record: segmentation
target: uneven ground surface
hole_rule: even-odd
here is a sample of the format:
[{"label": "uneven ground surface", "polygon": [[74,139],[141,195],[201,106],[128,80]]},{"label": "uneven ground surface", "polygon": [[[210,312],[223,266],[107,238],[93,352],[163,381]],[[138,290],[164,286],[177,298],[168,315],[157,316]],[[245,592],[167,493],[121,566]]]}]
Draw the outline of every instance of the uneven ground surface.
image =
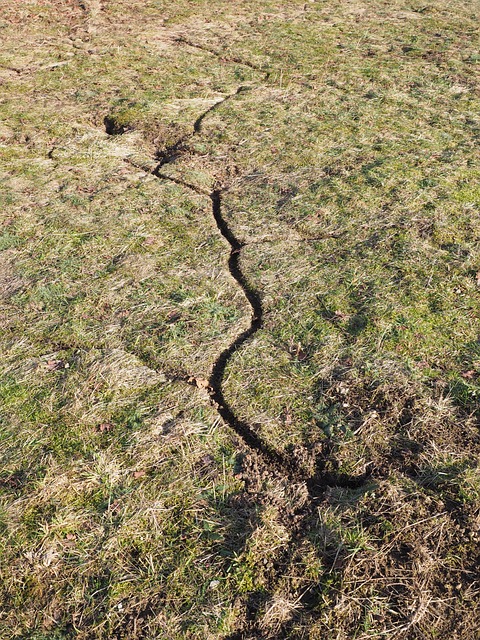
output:
[{"label": "uneven ground surface", "polygon": [[91,640],[293,638],[328,640],[478,638],[480,626],[480,443],[478,401],[480,390],[480,195],[479,2],[455,0],[399,1],[141,0],[0,0],[0,352],[0,637],[45,640]]}]

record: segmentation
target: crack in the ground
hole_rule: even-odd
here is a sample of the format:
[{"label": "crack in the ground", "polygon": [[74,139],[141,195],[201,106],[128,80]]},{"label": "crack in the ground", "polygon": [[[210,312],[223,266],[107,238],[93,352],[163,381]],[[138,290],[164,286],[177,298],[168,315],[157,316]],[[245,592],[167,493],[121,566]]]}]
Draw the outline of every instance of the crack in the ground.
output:
[{"label": "crack in the ground", "polygon": [[[315,455],[315,472],[310,474],[300,467],[295,453],[281,452],[271,445],[247,422],[239,418],[224,396],[223,382],[226,369],[232,357],[263,325],[263,308],[260,295],[249,283],[240,265],[241,251],[248,244],[238,239],[222,214],[222,195],[229,187],[215,187],[210,191],[177,177],[166,174],[161,170],[165,165],[174,163],[178,153],[189,139],[201,131],[203,122],[207,115],[247,88],[242,85],[233,93],[218,101],[199,116],[194,124],[192,133],[183,137],[163,152],[156,160],[161,162],[154,168],[145,168],[126,157],[126,161],[148,172],[156,177],[182,186],[210,199],[212,214],[219,232],[230,246],[228,265],[229,272],[242,290],[252,310],[250,326],[234,339],[218,356],[213,366],[208,380],[199,380],[187,373],[178,371],[163,372],[171,383],[179,381],[207,391],[212,405],[224,421],[241,439],[250,451],[254,452],[263,465],[267,474],[273,479],[280,480],[285,487],[295,483],[304,484],[308,493],[307,501],[302,501],[299,507],[285,511],[281,516],[291,532],[290,541],[274,566],[285,566],[294,556],[296,547],[303,538],[315,514],[319,500],[329,488],[358,489],[366,484],[373,470],[369,467],[363,474],[355,476],[328,470],[338,468],[333,452],[334,446],[329,440],[323,446],[321,455]],[[256,609],[250,611],[247,602],[247,620],[242,629],[229,636],[230,640],[244,637],[245,632],[261,638],[261,631],[258,625]],[[310,600],[316,603],[318,587],[314,585],[301,596],[308,610]],[[273,581],[278,578],[279,570],[274,569]]]},{"label": "crack in the ground", "polygon": [[268,81],[270,77],[270,72],[258,65],[247,60],[234,56],[223,54],[222,51],[193,41],[181,35],[174,37],[174,42],[192,47],[211,54],[217,57],[224,62],[238,64],[245,66],[264,75],[264,80]]},{"label": "crack in the ground", "polygon": [[[233,56],[213,47],[193,41],[182,35],[177,35],[172,41],[178,44],[183,44],[210,54],[216,57],[221,61],[241,65],[259,73],[263,74],[263,81],[268,82],[272,80],[272,74],[273,72],[260,65],[258,65],[248,60],[246,60],[237,56]],[[312,88],[309,83],[293,77],[289,78],[289,82],[298,86]],[[282,84],[280,78],[280,85]]]},{"label": "crack in the ground", "polygon": [[[261,456],[267,466],[271,468],[288,482],[305,482],[311,498],[319,498],[328,488],[335,487],[353,489],[361,487],[371,475],[369,471],[357,476],[326,471],[327,464],[332,462],[332,446],[327,442],[324,453],[316,459],[316,471],[312,476],[299,469],[296,457],[282,453],[265,441],[250,424],[239,418],[226,400],[223,391],[223,379],[226,368],[233,355],[263,326],[263,309],[260,295],[250,285],[240,266],[241,251],[248,244],[238,240],[222,214],[222,194],[227,188],[215,188],[209,191],[175,176],[168,175],[160,170],[166,165],[174,163],[176,154],[186,142],[201,131],[204,119],[218,107],[251,87],[241,85],[235,91],[208,108],[195,121],[192,133],[179,139],[162,153],[159,164],[152,170],[126,157],[127,162],[146,171],[160,179],[170,181],[209,198],[211,202],[212,214],[218,229],[230,246],[230,254],[228,260],[228,267],[231,275],[241,288],[252,310],[250,326],[239,335],[217,358],[214,364],[206,387],[212,404],[223,419],[249,448]],[[172,381],[182,381],[198,387],[196,378],[186,373],[170,372],[166,377]]]},{"label": "crack in the ground", "polygon": [[236,351],[262,327],[263,317],[263,310],[261,301],[257,292],[252,289],[244,275],[239,264],[240,254],[244,244],[239,241],[229,227],[222,215],[221,196],[221,190],[213,190],[209,195],[212,205],[212,213],[219,231],[231,247],[228,262],[229,272],[242,289],[252,309],[251,325],[239,335],[218,357],[213,366],[209,380],[209,394],[222,418],[247,443],[249,447],[261,453],[263,458],[278,469],[285,467],[285,462],[282,455],[263,440],[248,423],[239,419],[225,399],[222,388],[223,377],[227,364]]},{"label": "crack in the ground", "polygon": [[[196,134],[201,132],[204,119],[218,107],[218,105],[223,104],[241,93],[255,88],[248,85],[240,85],[234,92],[229,94],[224,97],[217,100],[207,109],[199,115],[193,124],[192,132],[181,137],[173,143],[157,153],[156,159],[160,161],[153,173],[159,177],[158,172],[164,165],[173,163],[181,152],[187,150],[186,145],[189,140]],[[209,192],[200,190],[193,185],[184,184],[189,188],[198,192],[202,191],[205,195],[209,195]]]}]

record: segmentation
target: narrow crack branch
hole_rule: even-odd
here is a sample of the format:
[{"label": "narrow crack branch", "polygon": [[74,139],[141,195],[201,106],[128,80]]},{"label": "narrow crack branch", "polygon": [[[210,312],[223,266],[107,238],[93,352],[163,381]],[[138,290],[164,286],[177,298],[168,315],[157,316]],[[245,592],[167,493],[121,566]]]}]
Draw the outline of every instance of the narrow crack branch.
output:
[{"label": "narrow crack branch", "polygon": [[[252,62],[239,57],[224,53],[220,50],[210,46],[195,42],[182,35],[178,35],[172,40],[178,44],[183,44],[208,53],[216,57],[220,60],[229,63],[238,64],[249,68],[263,75],[263,82],[269,82],[272,76],[272,72],[263,67]],[[308,82],[291,77],[290,77],[288,82],[298,86],[312,88],[312,87]],[[280,87],[282,83],[280,78]]]},{"label": "narrow crack branch", "polygon": [[187,182],[180,178],[166,174],[163,173],[156,168],[151,173],[158,178],[165,180],[170,181],[176,184],[187,188],[191,190],[200,195],[209,197],[211,195],[208,191],[201,188],[196,185]]},{"label": "narrow crack branch", "polygon": [[211,54],[228,63],[241,64],[239,65],[245,66],[264,75],[264,80],[268,80],[270,76],[270,72],[258,65],[247,60],[234,56],[223,54],[222,51],[209,46],[194,42],[182,35],[175,37],[174,42],[192,47]]}]

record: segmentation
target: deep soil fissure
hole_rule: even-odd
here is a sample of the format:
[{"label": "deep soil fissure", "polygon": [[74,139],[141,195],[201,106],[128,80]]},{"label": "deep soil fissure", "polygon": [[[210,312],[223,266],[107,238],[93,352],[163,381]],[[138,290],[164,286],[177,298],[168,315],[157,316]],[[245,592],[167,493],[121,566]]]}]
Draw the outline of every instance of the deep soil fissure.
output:
[{"label": "deep soil fissure", "polygon": [[[207,109],[195,120],[192,132],[182,137],[157,155],[158,164],[153,170],[145,168],[129,158],[125,160],[135,166],[147,171],[159,179],[169,181],[210,199],[212,215],[219,232],[230,246],[228,261],[229,273],[241,288],[252,310],[250,326],[237,336],[219,355],[214,362],[208,381],[207,391],[212,405],[221,417],[249,448],[261,457],[270,473],[279,476],[288,482],[305,482],[310,498],[318,498],[330,487],[353,489],[361,487],[371,475],[369,471],[357,476],[325,470],[327,466],[335,466],[333,455],[333,445],[329,442],[324,443],[321,455],[316,458],[315,473],[310,475],[300,468],[295,456],[279,451],[264,440],[248,422],[239,418],[224,396],[223,381],[226,369],[233,355],[263,327],[263,308],[260,295],[250,284],[240,265],[241,251],[248,244],[238,240],[222,213],[222,195],[229,187],[215,188],[209,191],[175,176],[170,175],[161,170],[168,164],[174,164],[178,156],[185,148],[186,143],[197,134],[201,132],[204,119],[217,108],[241,93],[254,88],[241,84],[234,92],[217,101]],[[185,382],[196,387],[200,386],[197,379],[186,372],[174,371],[164,372],[168,380]]]}]

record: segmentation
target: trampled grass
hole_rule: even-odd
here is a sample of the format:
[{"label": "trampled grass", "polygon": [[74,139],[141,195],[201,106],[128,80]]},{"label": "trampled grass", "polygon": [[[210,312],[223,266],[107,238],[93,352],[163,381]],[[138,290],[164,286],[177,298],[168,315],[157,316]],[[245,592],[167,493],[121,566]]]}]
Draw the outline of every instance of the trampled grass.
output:
[{"label": "trampled grass", "polygon": [[[357,638],[477,638],[480,625],[478,566],[480,503],[478,408],[480,364],[478,313],[480,258],[478,2],[384,3],[297,1],[135,2],[36,0],[0,2],[0,153],[1,161],[0,278],[0,410],[0,637],[38,640],[178,638]],[[221,381],[209,378],[221,355],[250,326],[252,309],[244,291],[262,304],[261,324],[226,359]],[[216,403],[211,385],[219,384],[234,421]],[[212,214],[213,192],[221,194],[221,229]],[[232,277],[232,246],[244,283]]]}]

